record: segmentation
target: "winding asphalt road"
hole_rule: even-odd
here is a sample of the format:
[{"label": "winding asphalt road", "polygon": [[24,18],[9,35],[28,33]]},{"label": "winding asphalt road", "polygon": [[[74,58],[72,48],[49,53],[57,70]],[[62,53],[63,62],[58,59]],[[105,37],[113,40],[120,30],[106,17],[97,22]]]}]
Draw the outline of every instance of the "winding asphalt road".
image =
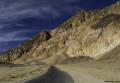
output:
[{"label": "winding asphalt road", "polygon": [[26,82],[24,83],[106,83],[102,80],[97,78],[85,73],[79,71],[79,68],[77,72],[77,70],[74,70],[70,68],[58,66],[58,67],[51,66],[47,72],[43,75],[33,79]]},{"label": "winding asphalt road", "polygon": [[68,73],[64,72],[53,66],[51,66],[47,72],[43,75],[38,77],[24,83],[74,83],[74,81],[70,75]]}]

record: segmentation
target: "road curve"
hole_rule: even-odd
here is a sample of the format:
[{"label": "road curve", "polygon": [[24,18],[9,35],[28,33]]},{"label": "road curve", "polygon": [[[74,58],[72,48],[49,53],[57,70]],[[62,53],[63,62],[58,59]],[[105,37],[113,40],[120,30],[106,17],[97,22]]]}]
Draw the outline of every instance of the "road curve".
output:
[{"label": "road curve", "polygon": [[47,72],[43,75],[38,77],[24,83],[105,83],[104,80],[96,78],[96,77],[86,73],[87,72],[83,72],[79,71],[81,69],[77,69],[77,70],[70,67],[64,66],[58,66],[54,67],[56,66],[51,66]]},{"label": "road curve", "polygon": [[[75,83],[105,83],[104,80],[97,78],[97,77],[90,74],[86,72],[82,71],[81,72],[82,67],[68,66],[64,65],[65,66],[57,66],[57,68],[58,68],[65,72],[69,73],[69,75],[73,78],[74,82]],[[84,70],[86,69],[84,68],[83,68]],[[89,70],[89,69],[88,68],[88,70]],[[95,71],[94,70],[94,72],[95,72]]]},{"label": "road curve", "polygon": [[51,66],[47,72],[43,75],[33,79],[26,82],[24,83],[74,83],[74,81],[71,76],[67,73],[63,71],[62,71],[57,68],[53,66]]}]

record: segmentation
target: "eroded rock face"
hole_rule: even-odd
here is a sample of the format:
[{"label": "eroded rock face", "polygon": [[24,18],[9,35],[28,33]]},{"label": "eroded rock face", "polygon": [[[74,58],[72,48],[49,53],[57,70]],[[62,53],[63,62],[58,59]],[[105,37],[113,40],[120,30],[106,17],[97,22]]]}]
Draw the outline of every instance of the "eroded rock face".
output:
[{"label": "eroded rock face", "polygon": [[10,62],[15,60],[19,58],[25,54],[30,52],[31,51],[36,49],[41,43],[46,41],[50,39],[51,37],[51,36],[49,32],[43,32],[39,34],[33,38],[34,39],[29,40],[16,48],[11,49],[4,53],[1,53],[0,56],[0,62]]},{"label": "eroded rock face", "polygon": [[40,33],[39,35],[32,39],[28,41],[22,45],[17,48],[11,50],[4,54],[1,54],[5,56],[0,56],[0,61],[9,61],[15,63],[23,63],[30,60],[37,60],[45,62],[49,64],[61,63],[69,58],[75,58],[83,56],[84,57],[98,59],[102,57],[104,53],[105,53],[113,49],[119,45],[120,45],[120,4],[119,6],[120,1],[117,2],[117,3],[111,6],[101,10],[87,11],[82,11],[67,21],[57,28],[51,31],[47,32]]}]

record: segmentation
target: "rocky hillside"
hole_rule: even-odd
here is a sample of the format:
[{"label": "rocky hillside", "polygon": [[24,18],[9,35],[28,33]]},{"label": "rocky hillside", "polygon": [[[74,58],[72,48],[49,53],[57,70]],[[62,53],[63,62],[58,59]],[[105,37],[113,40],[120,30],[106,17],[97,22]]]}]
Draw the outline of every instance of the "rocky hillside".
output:
[{"label": "rocky hillside", "polygon": [[27,41],[21,45],[16,48],[11,49],[4,53],[1,53],[0,56],[0,62],[10,62],[15,60],[19,58],[24,54],[30,51],[30,50],[34,50],[35,49],[42,43],[50,39],[51,37],[49,32],[43,32],[39,34],[32,39]]},{"label": "rocky hillside", "polygon": [[36,60],[48,63],[50,64],[61,63],[64,61],[69,59],[73,59],[78,57],[80,60],[80,57],[86,57],[92,59],[98,59],[102,58],[105,53],[114,49],[120,45],[120,0],[118,0],[118,2],[110,6],[103,9],[87,11],[80,11],[79,13],[72,17],[57,28],[48,32],[43,32],[39,34],[35,37],[33,39],[29,40],[23,44],[16,48],[12,49],[11,49],[7,52],[0,54],[0,61],[3,62],[23,63],[28,61],[35,60]]}]

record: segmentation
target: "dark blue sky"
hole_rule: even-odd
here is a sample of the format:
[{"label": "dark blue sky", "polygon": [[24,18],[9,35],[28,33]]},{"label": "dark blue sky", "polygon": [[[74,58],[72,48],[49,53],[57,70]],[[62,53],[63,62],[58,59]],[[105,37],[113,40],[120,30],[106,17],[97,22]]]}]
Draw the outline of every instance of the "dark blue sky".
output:
[{"label": "dark blue sky", "polygon": [[45,30],[49,30],[54,28],[62,23],[69,18],[82,9],[88,10],[89,9],[94,9],[103,8],[117,1],[118,0],[0,0],[0,52],[2,52],[8,50],[9,48],[13,48],[17,46],[22,43],[31,38],[40,32]]}]

